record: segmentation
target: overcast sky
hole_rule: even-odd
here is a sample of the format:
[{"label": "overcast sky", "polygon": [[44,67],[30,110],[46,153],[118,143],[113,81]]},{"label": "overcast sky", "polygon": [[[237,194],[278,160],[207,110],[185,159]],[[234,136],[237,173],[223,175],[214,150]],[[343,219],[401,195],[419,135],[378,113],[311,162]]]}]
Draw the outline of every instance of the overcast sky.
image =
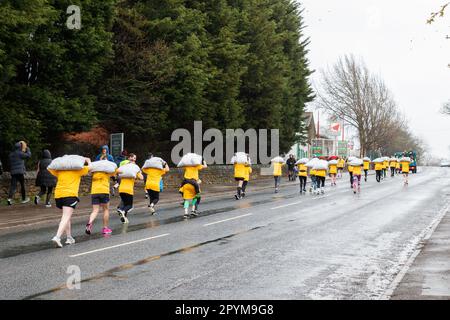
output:
[{"label": "overcast sky", "polygon": [[[450,116],[440,115],[439,110],[444,102],[450,100],[450,70],[447,66],[450,62],[450,40],[445,39],[446,35],[450,35],[450,7],[446,17],[439,19],[432,25],[425,24],[431,12],[439,9],[444,0],[341,0],[299,0],[303,6],[306,25],[305,33],[311,40],[309,57],[312,68],[318,70],[336,62],[339,56],[352,53],[364,59],[370,70],[381,75],[393,93],[400,108],[406,116],[413,131],[428,144],[433,155],[441,157],[450,157]],[[311,79],[318,84],[319,71]]]}]

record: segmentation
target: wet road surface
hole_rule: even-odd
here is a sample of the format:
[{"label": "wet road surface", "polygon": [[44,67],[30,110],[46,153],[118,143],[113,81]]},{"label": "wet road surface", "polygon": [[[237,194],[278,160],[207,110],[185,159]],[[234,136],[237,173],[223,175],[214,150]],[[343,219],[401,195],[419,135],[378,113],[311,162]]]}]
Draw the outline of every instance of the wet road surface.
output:
[{"label": "wet road surface", "polygon": [[[58,250],[49,241],[56,231],[55,226],[0,236],[1,299],[375,299],[384,298],[394,279],[422,239],[424,230],[439,218],[439,213],[447,204],[450,187],[450,171],[445,168],[424,168],[419,174],[410,176],[410,186],[404,186],[400,176],[377,183],[374,176],[369,176],[369,182],[362,184],[362,194],[354,195],[350,189],[347,175],[338,181],[338,187],[327,187],[325,195],[299,195],[297,184],[283,188],[275,195],[271,189],[252,193],[250,188],[245,199],[237,201],[228,197],[201,202],[200,216],[186,221],[182,220],[183,208],[178,205],[164,206],[154,218],[143,210],[130,213],[130,225],[122,225],[115,214],[111,217],[112,237],[100,236],[101,219],[97,220],[93,236],[84,235],[84,224],[74,224],[71,230],[78,243]],[[67,289],[66,284],[71,275],[66,272],[79,268],[81,275],[80,289]]]}]

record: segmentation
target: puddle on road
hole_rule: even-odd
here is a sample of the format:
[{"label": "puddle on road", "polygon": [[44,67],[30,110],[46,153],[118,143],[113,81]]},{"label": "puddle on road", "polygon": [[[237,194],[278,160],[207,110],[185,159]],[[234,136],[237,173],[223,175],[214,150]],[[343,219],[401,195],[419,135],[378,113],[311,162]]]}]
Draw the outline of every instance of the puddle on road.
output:
[{"label": "puddle on road", "polygon": [[[235,233],[230,235],[207,241],[165,253],[164,254],[151,256],[137,261],[133,263],[125,264],[111,269],[96,276],[91,277],[83,280],[79,283],[97,282],[105,278],[124,279],[128,279],[128,277],[123,275],[118,275],[117,273],[128,270],[130,270],[137,266],[141,266],[160,259],[164,257],[175,255],[177,254],[188,253],[198,248],[209,244],[216,243],[223,245],[229,243],[231,238],[240,235],[253,231],[264,228],[270,225],[270,224],[263,226],[259,226],[246,230]],[[68,289],[66,285],[62,285],[55,288],[39,293],[25,297],[23,300],[30,300],[61,291],[67,289]]]}]

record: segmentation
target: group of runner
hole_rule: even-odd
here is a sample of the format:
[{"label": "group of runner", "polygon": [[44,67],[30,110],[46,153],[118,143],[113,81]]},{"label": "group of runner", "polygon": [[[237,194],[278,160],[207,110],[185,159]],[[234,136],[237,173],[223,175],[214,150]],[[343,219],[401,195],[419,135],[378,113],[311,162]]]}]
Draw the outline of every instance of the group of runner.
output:
[{"label": "group of runner", "polygon": [[[325,179],[328,173],[331,180],[331,186],[336,186],[337,178],[341,178],[345,167],[349,173],[350,185],[354,193],[359,193],[361,189],[361,181],[364,173],[364,181],[367,181],[368,175],[372,162],[376,175],[376,182],[386,179],[389,169],[391,178],[398,174],[402,173],[404,180],[404,184],[408,186],[408,178],[411,160],[406,156],[398,159],[394,157],[383,157],[372,160],[367,157],[360,159],[353,157],[344,158],[335,156],[325,157],[321,157],[310,159],[304,158],[296,162],[292,161],[293,157],[290,155],[285,164],[281,163],[272,163],[275,182],[275,192],[279,191],[279,183],[281,175],[281,167],[286,164],[288,167],[288,174],[290,182],[293,170],[292,163],[294,162],[299,179],[300,187],[300,194],[307,193],[307,178],[310,177],[310,183],[309,192],[316,194],[324,194]],[[322,165],[317,164],[322,160]]]}]

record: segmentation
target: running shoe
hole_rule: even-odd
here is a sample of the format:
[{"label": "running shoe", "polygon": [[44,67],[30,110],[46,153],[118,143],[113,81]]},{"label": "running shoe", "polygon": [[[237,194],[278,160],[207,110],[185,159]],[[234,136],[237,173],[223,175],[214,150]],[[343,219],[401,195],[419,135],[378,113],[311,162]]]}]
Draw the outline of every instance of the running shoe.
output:
[{"label": "running shoe", "polygon": [[93,225],[91,224],[93,223],[88,223],[87,225],[86,223],[85,233],[89,235],[91,234]]},{"label": "running shoe", "polygon": [[241,197],[244,198],[245,196],[245,192],[242,192]]},{"label": "running shoe", "polygon": [[34,199],[34,204],[37,205],[38,205],[40,201],[40,198],[37,194]]},{"label": "running shoe", "polygon": [[23,204],[30,202],[30,198],[29,199],[28,197],[20,202]]},{"label": "running shoe", "polygon": [[123,210],[118,208],[117,211],[119,216],[122,223],[125,223],[126,216],[125,215],[125,211]]},{"label": "running shoe", "polygon": [[198,214],[196,210],[192,210],[191,212],[191,216],[195,216],[194,217],[198,216]]},{"label": "running shoe", "polygon": [[150,206],[150,211],[151,215],[155,215],[156,211],[154,207],[152,206]]},{"label": "running shoe", "polygon": [[61,242],[61,239],[55,236],[55,237],[52,238],[51,241],[54,242],[54,243],[57,247],[62,248],[63,246]]},{"label": "running shoe", "polygon": [[7,199],[7,202],[8,206],[11,206],[13,202],[13,200],[11,199]]},{"label": "running shoe", "polygon": [[75,239],[73,238],[74,237],[68,236],[66,240],[65,244],[70,245],[75,244]]},{"label": "running shoe", "polygon": [[188,219],[189,217],[189,215],[188,214],[184,214],[183,217],[184,219]]},{"label": "running shoe", "polygon": [[45,206],[47,207],[45,208],[51,208],[52,206],[50,202],[49,202],[48,203],[47,202]]},{"label": "running shoe", "polygon": [[112,232],[112,231],[109,227],[105,227],[103,228],[102,229],[102,234],[111,234]]},{"label": "running shoe", "polygon": [[239,195],[235,194],[235,199],[238,200],[240,199]]}]

